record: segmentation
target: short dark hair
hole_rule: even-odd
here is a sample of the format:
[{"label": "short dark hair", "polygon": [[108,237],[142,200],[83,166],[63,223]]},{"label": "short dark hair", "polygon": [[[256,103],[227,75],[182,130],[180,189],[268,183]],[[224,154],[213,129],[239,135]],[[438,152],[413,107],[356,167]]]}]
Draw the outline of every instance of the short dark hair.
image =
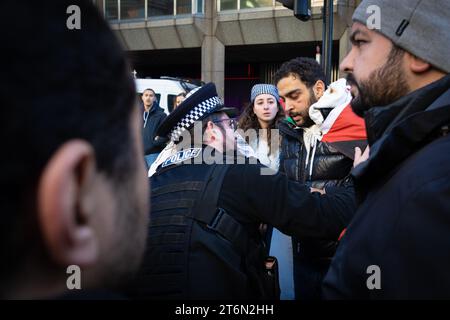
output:
[{"label": "short dark hair", "polygon": [[[12,271],[21,265],[26,254],[35,246],[37,230],[36,215],[36,197],[37,185],[42,171],[54,152],[69,139],[83,139],[94,147],[97,169],[117,183],[126,177],[135,164],[131,151],[133,146],[130,125],[130,116],[136,100],[134,82],[124,54],[117,40],[97,9],[89,0],[75,1],[81,12],[81,29],[70,30],[67,26],[67,8],[73,4],[72,0],[42,1],[26,0],[21,1],[5,0],[0,2],[0,22],[3,26],[0,31],[4,49],[8,56],[1,65],[2,75],[0,79],[0,134],[3,152],[0,158],[2,194],[0,208],[2,222],[0,229],[0,282],[11,275]],[[20,13],[20,19],[12,13]]]},{"label": "short dark hair", "polygon": [[303,57],[298,57],[284,63],[283,63],[279,70],[275,74],[274,79],[276,84],[283,78],[287,77],[291,74],[295,74],[299,76],[301,81],[309,88],[310,88],[319,80],[323,81],[326,85],[325,77],[326,78],[324,73],[317,61],[311,58]]},{"label": "short dark hair", "polygon": [[156,94],[154,90],[150,88],[147,88],[143,90],[142,93],[142,94],[146,91],[152,91],[155,96]]}]

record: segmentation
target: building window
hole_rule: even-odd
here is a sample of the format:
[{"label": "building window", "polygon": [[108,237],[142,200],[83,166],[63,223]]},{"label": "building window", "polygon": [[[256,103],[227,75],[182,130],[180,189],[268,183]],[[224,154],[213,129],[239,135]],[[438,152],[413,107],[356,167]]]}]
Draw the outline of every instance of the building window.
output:
[{"label": "building window", "polygon": [[197,6],[196,13],[203,13],[203,5],[204,1],[202,0],[196,0]]},{"label": "building window", "polygon": [[238,0],[219,0],[220,2],[220,11],[231,10],[237,10],[238,8]]},{"label": "building window", "polygon": [[273,8],[273,7],[283,5],[273,0],[217,0],[217,4],[219,9],[219,11],[234,10],[248,9],[261,8]]},{"label": "building window", "polygon": [[111,20],[117,20],[118,18],[118,1],[116,0],[105,0],[104,7],[105,5],[105,15],[106,19]]},{"label": "building window", "polygon": [[[181,15],[189,15],[204,12],[204,0],[103,0],[104,15],[107,20],[142,20],[150,18],[148,17]],[[147,15],[145,11],[147,8]],[[234,0],[235,3],[238,0]]]},{"label": "building window", "polygon": [[121,20],[145,19],[145,0],[121,0],[120,3]]},{"label": "building window", "polygon": [[192,0],[176,0],[176,13],[177,15],[182,14],[191,14],[192,12]]},{"label": "building window", "polygon": [[161,16],[174,15],[174,0],[148,0],[148,15],[149,17],[156,16]]},{"label": "building window", "polygon": [[273,0],[240,0],[240,8],[243,9],[249,9],[263,7],[272,7],[273,5]]}]

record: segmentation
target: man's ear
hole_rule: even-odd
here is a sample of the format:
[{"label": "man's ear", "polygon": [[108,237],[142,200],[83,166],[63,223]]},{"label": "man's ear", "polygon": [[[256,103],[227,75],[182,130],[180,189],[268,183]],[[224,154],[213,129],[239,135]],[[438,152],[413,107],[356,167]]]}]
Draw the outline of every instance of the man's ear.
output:
[{"label": "man's ear", "polygon": [[214,123],[212,121],[208,121],[208,122],[205,129],[204,137],[204,141],[207,142],[211,142],[217,139],[217,134]]},{"label": "man's ear", "polygon": [[324,94],[325,88],[325,83],[321,80],[317,80],[313,88],[313,90],[316,100],[319,100],[322,96]]},{"label": "man's ear", "polygon": [[38,199],[38,219],[48,253],[54,263],[64,266],[72,265],[87,266],[94,264],[97,260],[98,250],[97,236],[90,223],[94,205],[93,201],[95,197],[91,191],[96,173],[95,153],[90,144],[81,140],[71,140],[60,147],[53,155],[44,169],[39,181],[37,195]]},{"label": "man's ear", "polygon": [[427,62],[423,60],[408,52],[406,52],[406,57],[409,68],[411,72],[416,73],[422,73],[427,71],[431,69],[431,65]]}]

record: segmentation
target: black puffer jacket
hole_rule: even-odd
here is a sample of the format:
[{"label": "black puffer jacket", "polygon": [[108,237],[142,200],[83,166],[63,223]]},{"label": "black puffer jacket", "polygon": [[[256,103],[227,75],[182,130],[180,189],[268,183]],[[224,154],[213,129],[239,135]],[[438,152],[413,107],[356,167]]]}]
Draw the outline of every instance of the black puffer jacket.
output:
[{"label": "black puffer jacket", "polygon": [[[313,153],[311,150],[308,166],[306,166],[306,161],[307,153],[303,141],[303,130],[300,128],[296,129],[287,122],[282,122],[279,126],[280,134],[282,137],[280,157],[280,166],[279,170],[287,175],[289,179],[301,182],[310,187],[319,188],[333,187],[352,184],[349,175],[353,164],[353,160],[345,156],[328,143],[318,141],[313,161],[312,173],[310,177],[311,158]],[[331,258],[334,254],[338,243],[334,241],[323,241],[315,239],[302,239],[302,242],[294,238],[294,250],[303,257],[315,259]]]},{"label": "black puffer jacket", "polygon": [[[335,146],[323,141],[317,142],[315,150],[310,150],[309,155],[304,144],[303,129],[294,127],[286,122],[282,122],[279,126],[281,136],[280,171],[285,173],[290,179],[303,183],[310,187],[330,190],[334,187],[344,186],[353,188],[349,175],[354,161],[337,150]],[[327,271],[332,258],[335,254],[338,242],[328,239],[292,238],[294,265],[294,286],[296,299],[303,300],[314,300],[319,299],[321,294],[320,290],[323,278]],[[355,212],[348,212],[347,225]],[[323,113],[324,119],[328,115]]]},{"label": "black puffer jacket", "polygon": [[[303,141],[303,130],[293,128],[287,122],[282,122],[279,126],[280,133],[282,138],[280,157],[280,171],[285,173],[291,180],[299,181],[315,188],[319,188],[339,186],[346,181],[353,164],[353,160],[345,156],[328,143],[324,142],[318,142],[313,161],[312,175],[310,175],[311,158],[306,168],[306,159],[307,153]],[[312,156],[312,151],[310,157]]]}]

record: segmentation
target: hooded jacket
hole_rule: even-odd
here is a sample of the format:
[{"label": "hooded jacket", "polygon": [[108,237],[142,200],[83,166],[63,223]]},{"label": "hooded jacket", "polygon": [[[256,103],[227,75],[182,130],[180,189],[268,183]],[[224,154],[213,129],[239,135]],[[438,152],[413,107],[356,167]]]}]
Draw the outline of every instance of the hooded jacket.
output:
[{"label": "hooded jacket", "polygon": [[161,140],[156,141],[155,138],[158,127],[167,116],[162,108],[158,104],[155,100],[147,116],[146,117],[145,112],[146,111],[142,110],[143,118],[143,124],[142,137],[144,145],[144,154],[159,153],[164,147],[164,146]]}]

